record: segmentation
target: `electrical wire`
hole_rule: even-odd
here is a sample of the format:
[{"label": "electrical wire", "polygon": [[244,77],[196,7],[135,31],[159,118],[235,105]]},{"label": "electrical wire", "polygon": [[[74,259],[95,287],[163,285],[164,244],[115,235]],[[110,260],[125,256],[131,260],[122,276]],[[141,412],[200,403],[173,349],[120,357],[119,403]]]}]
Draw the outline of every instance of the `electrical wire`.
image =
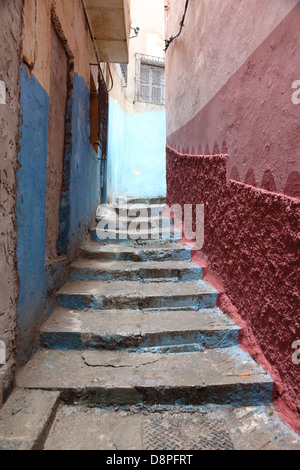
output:
[{"label": "electrical wire", "polygon": [[178,38],[181,34],[183,29],[186,16],[189,4],[189,0],[186,0],[185,8],[184,12],[183,17],[180,23],[180,29],[177,35],[173,37],[172,35],[168,40],[165,41],[166,45],[165,49],[163,50],[166,52],[173,41]]}]

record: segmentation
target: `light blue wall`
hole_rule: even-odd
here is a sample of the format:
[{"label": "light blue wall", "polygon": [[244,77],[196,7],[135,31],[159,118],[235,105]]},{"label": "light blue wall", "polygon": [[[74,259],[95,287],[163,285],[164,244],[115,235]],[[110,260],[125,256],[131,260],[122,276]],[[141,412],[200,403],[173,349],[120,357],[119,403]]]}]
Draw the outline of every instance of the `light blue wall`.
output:
[{"label": "light blue wall", "polygon": [[139,197],[154,197],[166,195],[166,110],[151,111],[139,114],[126,114],[118,103],[110,98],[109,111],[109,120],[107,185],[108,201],[120,196]]}]

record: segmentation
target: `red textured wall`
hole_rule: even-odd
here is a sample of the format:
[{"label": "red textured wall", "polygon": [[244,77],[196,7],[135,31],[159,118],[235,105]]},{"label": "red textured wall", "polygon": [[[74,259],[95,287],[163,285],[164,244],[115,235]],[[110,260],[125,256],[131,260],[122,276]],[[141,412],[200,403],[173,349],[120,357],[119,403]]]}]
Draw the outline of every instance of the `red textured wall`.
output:
[{"label": "red textured wall", "polygon": [[299,229],[300,201],[286,196],[270,192],[227,179],[228,155],[204,156],[183,155],[168,147],[167,152],[167,164],[168,204],[205,204],[205,244],[201,253],[195,254],[194,260],[206,258],[211,272],[222,282],[226,296],[220,297],[220,307],[231,315],[243,328],[242,345],[256,357],[272,376],[277,385],[276,392],[277,404],[288,422],[300,432],[300,381],[299,366],[292,364],[292,343],[300,338],[299,297],[299,262],[298,255],[300,246]]}]

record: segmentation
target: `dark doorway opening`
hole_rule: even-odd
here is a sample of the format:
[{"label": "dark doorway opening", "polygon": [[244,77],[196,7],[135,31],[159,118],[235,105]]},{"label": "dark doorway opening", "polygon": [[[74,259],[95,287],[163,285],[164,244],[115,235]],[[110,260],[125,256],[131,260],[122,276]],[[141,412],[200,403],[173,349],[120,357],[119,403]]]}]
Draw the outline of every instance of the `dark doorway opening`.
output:
[{"label": "dark doorway opening", "polygon": [[57,248],[57,244],[59,236],[59,215],[61,199],[63,179],[65,144],[65,130],[68,93],[69,60],[63,43],[52,22],[51,29],[50,77],[50,102],[49,115],[48,138],[47,177],[46,222],[47,220],[46,241],[46,260],[55,259],[58,255]]}]

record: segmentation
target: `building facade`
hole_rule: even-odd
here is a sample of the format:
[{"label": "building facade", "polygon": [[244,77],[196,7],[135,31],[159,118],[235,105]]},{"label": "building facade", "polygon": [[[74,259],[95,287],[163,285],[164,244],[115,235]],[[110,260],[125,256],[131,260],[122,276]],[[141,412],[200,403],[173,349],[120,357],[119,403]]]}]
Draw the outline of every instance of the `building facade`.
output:
[{"label": "building facade", "polygon": [[69,264],[76,254],[90,227],[94,226],[96,209],[101,199],[100,190],[103,150],[99,144],[100,113],[99,100],[99,77],[103,78],[102,83],[106,97],[106,62],[128,62],[128,50],[131,21],[129,0],[115,0],[108,5],[104,0],[96,2],[89,0],[15,0],[0,3],[1,22],[0,67],[1,96],[0,113],[0,179],[1,271],[0,292],[1,300],[0,323],[0,406],[13,384],[15,368],[26,362],[35,348],[40,326],[53,310],[55,303],[55,294],[66,280]]}]

